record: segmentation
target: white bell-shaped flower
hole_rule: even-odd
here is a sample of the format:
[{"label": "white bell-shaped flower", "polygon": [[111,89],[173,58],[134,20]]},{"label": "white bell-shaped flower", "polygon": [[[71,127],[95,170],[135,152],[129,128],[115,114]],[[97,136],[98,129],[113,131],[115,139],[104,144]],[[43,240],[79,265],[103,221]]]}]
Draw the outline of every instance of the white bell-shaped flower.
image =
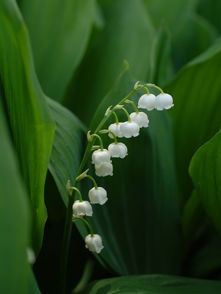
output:
[{"label": "white bell-shaped flower", "polygon": [[[120,125],[123,123],[115,123],[111,124],[108,128],[108,130],[112,132],[115,136],[121,138],[122,136],[120,129]],[[109,137],[112,138],[113,138],[113,136],[110,132],[109,134]]]},{"label": "white bell-shaped flower", "polygon": [[98,165],[95,165],[95,174],[100,177],[111,176],[113,175],[113,166],[111,161],[109,162],[104,162]]},{"label": "white bell-shaped flower", "polygon": [[122,123],[120,126],[121,133],[123,137],[129,138],[131,137],[135,137],[139,135],[139,131],[140,129],[138,124],[132,121],[129,121]]},{"label": "white bell-shaped flower", "polygon": [[88,216],[92,216],[93,213],[91,204],[87,201],[82,201],[76,200],[73,205],[72,207],[73,211],[73,215],[74,217],[78,216],[82,216],[86,215]]},{"label": "white bell-shaped flower", "polygon": [[98,204],[102,205],[108,200],[107,195],[107,191],[102,187],[95,187],[91,189],[90,188],[88,195],[88,196],[90,200],[91,204]]},{"label": "white bell-shaped flower", "polygon": [[128,153],[127,152],[127,146],[123,143],[111,143],[108,147],[108,149],[111,155],[111,157],[116,158],[122,158],[126,157]]},{"label": "white bell-shaped flower", "polygon": [[143,108],[148,110],[149,111],[154,109],[156,104],[156,96],[153,94],[145,94],[141,96],[138,102],[138,108]]},{"label": "white bell-shaped flower", "polygon": [[173,101],[173,99],[171,95],[164,93],[159,94],[156,98],[156,109],[159,110],[169,109],[174,106]]},{"label": "white bell-shaped flower", "polygon": [[104,247],[102,243],[102,239],[100,235],[96,234],[90,234],[85,237],[85,245],[86,243],[85,247],[90,250],[89,251],[93,252],[100,253],[101,251]]},{"label": "white bell-shaped flower", "polygon": [[100,150],[102,149],[99,149],[95,151],[92,154],[92,163],[96,165],[99,165],[105,162],[110,162],[110,158],[111,158],[110,152],[106,149]]},{"label": "white bell-shaped flower", "polygon": [[36,259],[35,254],[32,248],[28,247],[26,250],[27,254],[28,263],[33,264],[35,263]]},{"label": "white bell-shaped flower", "polygon": [[139,113],[134,112],[130,114],[130,117],[132,121],[138,124],[140,128],[144,127],[148,127],[149,123],[149,120],[147,114],[143,112],[137,112]]}]

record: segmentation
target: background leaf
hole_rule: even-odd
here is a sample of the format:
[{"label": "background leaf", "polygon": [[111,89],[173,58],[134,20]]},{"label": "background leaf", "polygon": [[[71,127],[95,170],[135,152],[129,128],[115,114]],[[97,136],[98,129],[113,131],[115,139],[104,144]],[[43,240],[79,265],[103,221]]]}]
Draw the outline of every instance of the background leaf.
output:
[{"label": "background leaf", "polygon": [[218,230],[221,232],[220,214],[221,206],[221,157],[220,153],[221,143],[221,131],[219,131],[213,138],[200,147],[194,155],[191,161],[190,166],[190,174],[193,180],[195,186],[197,190],[201,201],[206,212]]},{"label": "background leaf", "polygon": [[181,70],[170,84],[166,87],[166,91],[174,96],[175,106],[171,111],[174,122],[175,141],[178,172],[178,178],[180,186],[180,192],[183,198],[187,198],[192,188],[192,186],[187,173],[190,160],[195,151],[219,129],[221,120],[220,117],[220,111],[221,103],[219,98],[221,94],[221,87],[219,71],[220,71],[221,53],[221,40],[219,39],[213,46],[200,56],[195,59]]},{"label": "background leaf", "polygon": [[142,0],[132,1],[134,0],[121,0],[115,1],[107,0],[105,1],[99,1],[100,6],[104,15],[104,29],[96,33],[92,41],[88,53],[84,59],[73,83],[70,87],[66,98],[65,105],[72,109],[85,123],[89,123],[101,100],[106,94],[112,86],[115,80],[116,76],[120,74],[123,61],[127,60],[130,65],[131,70],[138,79],[145,79],[150,73],[150,69],[153,39],[155,38],[153,27],[145,11]]},{"label": "background leaf", "polygon": [[51,156],[49,165],[49,169],[55,181],[58,188],[63,201],[67,207],[68,202],[68,198],[66,190],[66,185],[68,180],[71,180],[72,184],[77,175],[77,171],[80,163],[82,150],[82,135],[86,133],[85,128],[78,118],[72,113],[67,109],[59,104],[48,98],[48,104],[50,108],[52,116],[56,124],[55,137]]},{"label": "background leaf", "polygon": [[96,294],[94,293],[105,294],[118,293],[131,294],[135,293],[144,294],[208,294],[206,293],[217,294],[221,289],[221,283],[217,281],[214,281],[194,279],[173,276],[155,275],[151,275],[147,276],[131,276],[101,280],[92,285],[91,288],[86,290],[85,294]]},{"label": "background leaf", "polygon": [[46,215],[44,200],[44,187],[48,162],[50,154],[54,131],[54,125],[49,115],[45,98],[38,83],[33,66],[28,37],[24,22],[14,0],[3,0],[0,4],[0,77],[2,82],[4,93],[4,98],[6,102],[14,141],[16,148],[22,173],[28,192],[30,196],[33,214],[33,226],[32,231],[33,243],[32,245],[35,250],[39,250],[43,232]]},{"label": "background leaf", "polygon": [[27,196],[19,172],[17,160],[9,138],[9,134],[6,125],[5,117],[3,113],[2,102],[0,99],[0,166],[1,166],[0,173],[0,223],[1,237],[0,256],[1,260],[0,267],[0,293],[27,293],[28,283],[28,276],[27,249],[29,241],[29,216]]},{"label": "background leaf", "polygon": [[66,88],[73,74],[80,62],[86,49],[91,30],[95,16],[95,7],[94,0],[87,1],[75,0],[66,0],[61,2],[60,0],[35,0],[31,1],[27,0],[22,0],[20,6],[29,30],[33,49],[36,68],[39,79],[45,93],[54,99],[61,100],[64,94]]}]

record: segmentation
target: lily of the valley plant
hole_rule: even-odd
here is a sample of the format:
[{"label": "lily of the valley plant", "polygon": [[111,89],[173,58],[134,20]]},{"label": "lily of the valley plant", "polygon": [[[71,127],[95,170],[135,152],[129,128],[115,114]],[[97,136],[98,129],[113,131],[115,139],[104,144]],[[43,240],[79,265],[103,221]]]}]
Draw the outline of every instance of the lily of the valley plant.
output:
[{"label": "lily of the valley plant", "polygon": [[[70,179],[67,183],[67,191],[70,198],[69,206],[72,206],[72,219],[73,221],[81,219],[88,229],[89,233],[85,238],[85,247],[91,251],[99,254],[103,248],[102,238],[99,234],[94,234],[92,227],[89,222],[85,217],[87,216],[92,217],[93,213],[92,205],[95,204],[104,205],[108,199],[106,189],[98,186],[93,176],[89,174],[89,169],[83,171],[83,170],[91,154],[91,159],[94,166],[96,176],[100,177],[113,176],[114,170],[112,158],[125,158],[128,154],[127,146],[123,143],[119,142],[119,138],[129,138],[138,136],[141,128],[145,128],[149,127],[149,120],[148,115],[144,112],[139,110],[139,108],[148,111],[155,109],[160,111],[170,109],[173,105],[173,99],[171,95],[164,93],[162,89],[154,84],[141,84],[138,82],[134,85],[134,89],[115,106],[110,106],[105,113],[103,118],[98,124],[97,128],[93,134],[89,131],[87,136],[88,142],[79,170],[74,186],[70,186]],[[88,198],[85,199],[78,187],[78,182],[86,178],[92,181],[93,186],[88,193]],[[139,99],[137,104],[131,99],[137,91],[146,91]],[[114,141],[105,148],[102,138],[103,135],[107,135]],[[113,114],[116,122],[109,125],[108,129],[101,129],[104,125]],[[122,111],[125,113],[126,121],[119,122],[118,111]],[[150,88],[154,88],[161,92],[157,96],[150,92]],[[135,112],[129,113],[125,106],[131,104]]]}]

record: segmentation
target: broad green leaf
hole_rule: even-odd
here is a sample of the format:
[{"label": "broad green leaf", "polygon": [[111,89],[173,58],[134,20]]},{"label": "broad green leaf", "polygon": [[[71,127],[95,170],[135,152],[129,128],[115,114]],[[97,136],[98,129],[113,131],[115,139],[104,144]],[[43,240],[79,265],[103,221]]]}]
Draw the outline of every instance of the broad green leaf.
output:
[{"label": "broad green leaf", "polygon": [[169,0],[165,1],[159,0],[144,0],[145,5],[148,12],[153,22],[156,27],[160,27],[161,25],[168,26],[168,27],[173,34],[176,34],[179,30],[181,25],[182,26],[184,22],[185,24],[186,17],[190,12],[194,11],[197,4],[198,0]]},{"label": "broad green leaf", "polygon": [[194,0],[170,0],[166,1],[156,0],[144,0],[146,9],[152,20],[156,28],[161,27],[168,30],[171,36],[172,46],[172,53],[175,69],[178,69],[210,46],[216,37],[216,31],[212,24],[202,17],[196,14],[197,5],[202,1]]},{"label": "broad green leaf", "polygon": [[189,246],[189,243],[191,243],[195,237],[197,232],[201,227],[204,223],[205,218],[205,213],[202,206],[199,196],[196,190],[194,190],[192,194],[188,200],[187,201],[183,209],[182,214],[182,224],[184,239],[187,243],[186,246]]},{"label": "broad green leaf", "polygon": [[[193,246],[193,254],[191,254],[191,258],[188,258],[187,261],[188,265],[185,272],[188,276],[197,277],[201,277],[203,278],[211,276],[216,278],[216,275],[219,275],[220,270],[221,266],[221,250],[220,252],[221,244],[221,239],[220,235],[216,234],[214,231],[210,230],[210,232],[204,235],[203,237],[204,242],[202,242],[202,235],[197,244],[196,242]],[[196,247],[194,249],[194,245],[197,246],[197,249],[198,250],[194,250]]]},{"label": "broad green leaf", "polygon": [[219,32],[221,32],[221,23],[220,16],[221,4],[220,0],[212,0],[214,1],[206,0],[200,0],[197,9],[198,13],[204,17],[212,24],[216,27]]},{"label": "broad green leaf", "polygon": [[79,166],[82,150],[82,135],[85,135],[85,128],[77,117],[67,109],[56,102],[48,98],[48,104],[50,108],[52,116],[56,124],[55,137],[51,156],[49,165],[49,169],[55,181],[58,188],[63,201],[67,207],[68,201],[66,187],[67,181],[71,180],[72,184],[77,175],[77,171]]},{"label": "broad green leaf", "polygon": [[87,55],[84,60],[80,68],[76,78],[68,93],[65,104],[73,110],[84,122],[89,123],[101,100],[106,94],[112,86],[117,75],[119,75],[122,69],[122,64],[125,59],[130,65],[131,70],[138,80],[145,80],[150,74],[152,59],[151,55],[152,53],[153,41],[156,36],[152,25],[146,12],[142,0],[120,0],[116,1],[108,0],[106,1],[99,1],[104,15],[105,25],[103,31],[97,33],[93,39]]},{"label": "broad green leaf", "polygon": [[27,293],[28,283],[28,277],[27,249],[29,241],[29,218],[27,196],[20,174],[17,160],[9,138],[9,134],[6,125],[5,117],[3,112],[1,100],[0,101],[0,168],[0,229],[1,233],[0,252],[0,293],[6,293],[10,294],[19,293]]},{"label": "broad green leaf", "polygon": [[221,130],[215,136],[199,148],[194,155],[191,161],[189,171],[203,206],[206,212],[218,230],[221,232],[220,212],[221,210],[221,156],[220,152],[221,146]]},{"label": "broad green leaf", "polygon": [[[100,255],[103,262],[119,274],[150,273],[175,273],[179,272],[180,259],[180,236],[178,200],[176,190],[176,185],[170,120],[165,112],[149,112],[150,124],[149,130],[142,130],[140,136],[132,139],[124,140],[128,147],[128,155],[124,160],[118,159],[113,160],[114,170],[114,176],[105,178],[104,180],[97,179],[99,184],[107,189],[109,198],[108,202],[102,207],[94,207],[94,217],[90,219],[96,232],[102,235],[105,247]],[[114,105],[122,98],[132,90],[134,82],[126,70],[121,76],[110,93],[104,99],[97,111],[91,124],[92,132],[101,119],[110,104]],[[92,186],[82,182],[82,186],[85,195]],[[110,140],[105,140],[105,146],[110,143]],[[134,99],[139,97],[135,94]],[[125,120],[124,114],[121,118]]]},{"label": "broad green leaf", "polygon": [[50,154],[54,131],[54,124],[49,115],[45,98],[40,87],[34,70],[27,32],[22,17],[14,0],[4,0],[0,2],[0,76],[4,91],[4,98],[6,102],[14,141],[22,173],[31,201],[33,216],[33,226],[32,230],[33,246],[37,252],[40,247],[46,216],[46,212],[44,200],[44,187],[48,162]]},{"label": "broad green leaf", "polygon": [[21,9],[27,24],[30,34],[36,68],[39,79],[45,93],[54,99],[61,100],[74,72],[79,64],[86,49],[95,15],[94,0],[65,0],[61,2],[60,0],[21,0]]},{"label": "broad green leaf", "polygon": [[181,27],[180,26],[179,32],[173,39],[172,46],[173,50],[173,59],[175,68],[178,69],[197,56],[207,49],[208,47],[212,45],[217,35],[215,28],[205,19],[195,13],[190,13],[186,16],[185,21]]},{"label": "broad green leaf", "polygon": [[150,78],[149,76],[150,81],[154,81],[155,84],[164,85],[170,81],[172,77],[173,73],[173,69],[171,57],[171,39],[168,33],[168,32],[161,28],[158,32],[157,36],[154,40],[153,43],[153,48],[151,58],[152,58],[151,69]]},{"label": "broad green leaf", "polygon": [[34,275],[32,271],[33,270],[30,270],[29,285],[29,289],[28,294],[41,294],[40,290],[39,289]]},{"label": "broad green leaf", "polygon": [[175,143],[177,159],[178,177],[182,196],[186,198],[192,188],[188,175],[188,166],[191,158],[195,151],[219,129],[221,122],[220,114],[221,102],[220,98],[221,92],[220,64],[221,60],[221,40],[219,39],[215,44],[204,53],[195,59],[181,70],[170,84],[164,90],[173,95],[175,105],[171,112],[174,121]]},{"label": "broad green leaf", "polygon": [[215,281],[195,279],[188,278],[175,276],[157,275],[143,275],[141,276],[131,276],[116,278],[106,279],[98,281],[86,289],[85,294],[113,294],[117,293],[126,294],[191,294],[218,294],[221,290],[221,282]]}]

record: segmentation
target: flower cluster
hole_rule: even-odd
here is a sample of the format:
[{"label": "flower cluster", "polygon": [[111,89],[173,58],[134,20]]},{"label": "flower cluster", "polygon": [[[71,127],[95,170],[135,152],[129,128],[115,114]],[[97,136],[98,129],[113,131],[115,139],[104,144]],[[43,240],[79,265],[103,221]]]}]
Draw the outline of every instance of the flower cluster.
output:
[{"label": "flower cluster", "polygon": [[[88,143],[83,160],[84,163],[91,151],[93,151],[92,156],[92,163],[94,166],[96,176],[100,177],[113,176],[113,167],[112,158],[125,158],[128,154],[127,146],[123,143],[118,141],[118,138],[129,138],[138,136],[141,128],[147,128],[149,125],[149,120],[147,114],[138,108],[150,111],[154,109],[159,110],[165,110],[170,109],[173,105],[173,99],[171,95],[165,93],[157,86],[153,84],[149,84],[143,85],[136,83],[133,91],[126,97],[121,100],[120,103],[113,107],[108,108],[102,120],[93,134],[88,131]],[[82,173],[80,173],[76,179],[76,183],[85,178],[90,179],[93,183],[93,188],[90,189],[88,193],[88,200],[83,200],[80,190],[76,186],[72,187],[68,186],[68,191],[74,191],[78,194],[79,198],[73,202],[73,220],[80,219],[85,223],[91,233],[85,237],[86,248],[93,252],[100,253],[103,248],[102,239],[98,234],[94,234],[90,225],[84,217],[87,216],[91,217],[93,214],[92,204],[104,205],[108,199],[107,196],[107,191],[102,187],[98,186],[93,176],[89,175],[87,170]],[[140,90],[144,90],[147,92],[139,98],[137,105],[133,100],[128,99],[135,93]],[[108,134],[109,138],[114,141],[109,144],[107,148],[104,148],[101,135]],[[107,129],[101,129],[111,115],[115,117],[115,122],[110,124]],[[120,123],[117,113],[118,111],[122,111],[126,114],[127,120]],[[160,94],[156,96],[149,91],[150,86],[160,90]],[[135,112],[129,113],[125,107],[126,104],[131,104]],[[94,145],[95,140],[99,140],[99,145]]]}]

